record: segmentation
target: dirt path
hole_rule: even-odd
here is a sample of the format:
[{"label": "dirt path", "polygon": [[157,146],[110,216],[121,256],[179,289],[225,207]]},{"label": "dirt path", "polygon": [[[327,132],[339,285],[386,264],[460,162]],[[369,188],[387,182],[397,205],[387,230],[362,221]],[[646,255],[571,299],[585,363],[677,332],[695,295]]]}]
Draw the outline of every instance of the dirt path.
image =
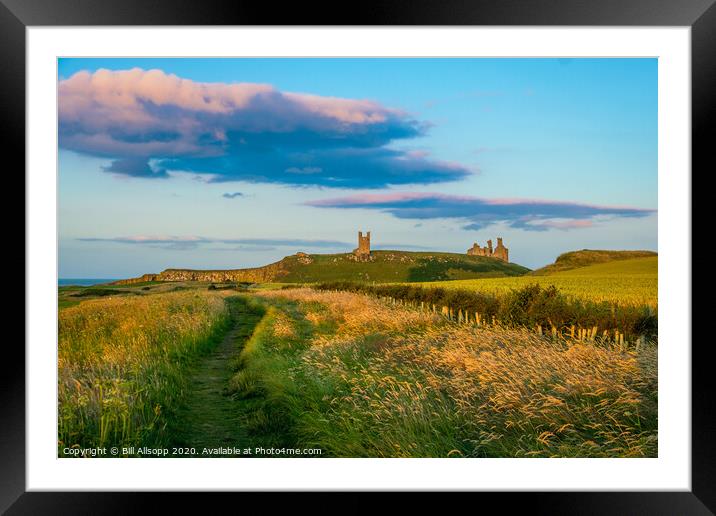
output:
[{"label": "dirt path", "polygon": [[191,447],[196,449],[196,455],[201,456],[203,448],[235,447],[242,448],[248,446],[248,439],[240,421],[239,402],[224,393],[229,380],[234,373],[231,367],[231,359],[239,353],[245,342],[252,334],[255,326],[261,320],[261,315],[250,309],[242,298],[232,298],[227,300],[230,305],[235,324],[214,351],[199,362],[192,372],[191,389],[184,405],[180,410],[174,423],[177,446]]}]

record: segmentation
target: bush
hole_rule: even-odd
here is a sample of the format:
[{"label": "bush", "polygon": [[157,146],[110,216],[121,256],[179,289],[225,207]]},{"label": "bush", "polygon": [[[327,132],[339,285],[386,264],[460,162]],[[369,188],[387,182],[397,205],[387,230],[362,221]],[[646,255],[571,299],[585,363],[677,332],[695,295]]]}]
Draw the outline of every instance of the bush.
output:
[{"label": "bush", "polygon": [[372,285],[356,282],[342,281],[318,284],[313,287],[319,290],[337,290],[392,298],[416,305],[423,303],[430,307],[434,304],[438,311],[445,306],[468,313],[471,317],[478,312],[483,320],[492,320],[511,327],[534,327],[538,324],[547,330],[555,326],[560,332],[572,326],[591,329],[596,326],[600,332],[617,330],[628,338],[632,338],[643,335],[651,339],[658,335],[658,320],[649,307],[621,306],[605,302],[592,302],[569,298],[553,286],[543,287],[536,283],[511,291],[507,294],[495,294],[476,291],[411,285]]}]

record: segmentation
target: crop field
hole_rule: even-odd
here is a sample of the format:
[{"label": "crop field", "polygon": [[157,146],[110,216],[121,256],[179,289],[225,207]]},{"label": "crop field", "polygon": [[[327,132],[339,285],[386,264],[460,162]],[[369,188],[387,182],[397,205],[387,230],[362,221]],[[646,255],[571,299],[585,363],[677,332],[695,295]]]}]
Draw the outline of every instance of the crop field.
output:
[{"label": "crop field", "polygon": [[269,436],[276,445],[320,447],[328,457],[654,457],[657,452],[657,349],[652,343],[632,352],[606,344],[549,339],[521,329],[487,328],[454,323],[428,312],[388,304],[371,296],[346,292],[324,292],[305,288],[262,292],[257,295],[267,306],[266,315],[237,359],[237,372],[230,382],[230,391],[249,405],[244,424],[251,436]]},{"label": "crop field", "polygon": [[187,388],[185,373],[186,365],[208,348],[226,330],[228,321],[226,305],[220,294],[197,290],[150,295],[126,295],[86,300],[75,306],[66,307],[59,312],[58,377],[58,448],[142,445],[156,445],[166,442],[166,422]]},{"label": "crop field", "polygon": [[544,287],[553,285],[566,295],[579,299],[596,302],[605,301],[621,305],[643,305],[658,307],[658,257],[648,257],[628,260],[615,261],[583,267],[542,276],[530,275],[512,277],[430,282],[420,283],[424,287],[440,287],[448,289],[463,289],[494,293],[502,293],[533,284],[538,284]]}]

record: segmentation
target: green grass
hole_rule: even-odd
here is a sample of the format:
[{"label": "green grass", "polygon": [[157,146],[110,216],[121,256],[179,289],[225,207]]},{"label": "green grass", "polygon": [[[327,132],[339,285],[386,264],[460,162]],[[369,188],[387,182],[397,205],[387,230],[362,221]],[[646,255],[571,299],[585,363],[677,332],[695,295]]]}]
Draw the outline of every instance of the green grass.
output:
[{"label": "green grass", "polygon": [[310,283],[332,281],[360,281],[381,283],[401,281],[413,282],[492,277],[518,276],[528,273],[531,269],[512,263],[506,263],[497,259],[456,253],[392,251],[372,251],[370,260],[358,261],[352,253],[332,254],[290,255],[277,262],[253,269],[221,269],[211,270],[167,269],[156,276],[162,281],[143,282],[117,286],[118,288],[160,284],[164,282],[188,282],[187,278],[198,278],[192,283],[230,282],[253,283]]},{"label": "green grass", "polygon": [[651,257],[614,261],[556,272],[546,275],[536,276],[530,275],[508,278],[497,278],[423,283],[427,287],[440,287],[448,289],[462,289],[490,293],[506,293],[536,283],[544,287],[552,285],[568,296],[587,301],[599,302],[603,301],[623,305],[647,305],[653,307],[658,306],[658,257]]},{"label": "green grass", "polygon": [[89,288],[70,294],[73,297],[104,297],[124,295],[137,295],[137,293],[132,291],[124,290],[113,289],[99,288]]},{"label": "green grass", "polygon": [[231,322],[222,296],[204,291],[92,299],[59,311],[58,376],[58,453],[63,457],[65,447],[142,446],[165,446],[171,438],[167,431],[167,424],[190,386],[187,382],[188,367],[200,356],[214,347]]},{"label": "green grass", "polygon": [[352,254],[321,255],[321,254],[310,255],[312,263],[302,263],[294,257],[287,257],[285,266],[287,273],[276,280],[285,283],[309,283],[329,281],[358,281],[382,283],[389,282],[415,282],[488,277],[517,276],[526,274],[530,270],[517,264],[503,262],[496,259],[452,253],[389,251],[371,251],[372,261],[355,261]]},{"label": "green grass", "polygon": [[530,275],[546,275],[601,263],[623,260],[631,260],[631,259],[656,257],[657,253],[650,251],[621,251],[599,250],[591,250],[586,249],[582,250],[564,253],[557,258],[554,263],[531,272]]},{"label": "green grass", "polygon": [[88,288],[130,288],[137,288],[149,286],[154,286],[167,284],[169,282],[157,281],[144,281],[142,282],[116,285],[112,284],[106,284],[93,286]]},{"label": "green grass", "polygon": [[80,304],[81,301],[72,299],[65,299],[62,298],[58,299],[58,309],[61,310]]},{"label": "green grass", "polygon": [[224,337],[221,343],[206,357],[190,368],[188,384],[192,387],[187,390],[185,399],[170,422],[169,432],[173,435],[172,446],[182,447],[189,450],[195,449],[195,456],[200,456],[203,448],[212,449],[221,446],[230,446],[243,449],[258,446],[262,443],[257,439],[249,441],[243,420],[244,412],[239,401],[226,394],[229,379],[234,373],[232,366],[236,357],[247,341],[253,335],[255,327],[264,316],[265,310],[246,296],[234,295],[226,299],[234,323],[233,327]]},{"label": "green grass", "polygon": [[[311,326],[304,318],[295,303],[278,303],[268,306],[254,298],[253,305],[266,314],[255,328],[252,336],[246,343],[234,364],[236,372],[229,382],[228,391],[242,400],[243,423],[250,436],[266,447],[295,447],[301,444],[302,440],[295,425],[304,402],[321,395],[314,392],[316,385],[307,378],[297,379],[294,373],[299,373],[301,353],[307,345],[313,333]],[[291,324],[291,334],[275,333],[276,325]]]}]

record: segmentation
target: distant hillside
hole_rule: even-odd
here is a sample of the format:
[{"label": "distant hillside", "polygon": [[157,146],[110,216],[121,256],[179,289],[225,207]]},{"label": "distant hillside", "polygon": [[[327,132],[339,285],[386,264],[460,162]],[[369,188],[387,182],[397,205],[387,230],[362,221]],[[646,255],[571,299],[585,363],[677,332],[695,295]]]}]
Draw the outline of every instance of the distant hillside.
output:
[{"label": "distant hillside", "polygon": [[146,274],[138,278],[118,281],[114,284],[128,284],[147,281],[208,281],[212,282],[233,281],[302,283],[332,281],[411,282],[513,276],[525,275],[531,269],[512,263],[508,263],[492,258],[452,253],[409,252],[403,251],[372,251],[370,261],[358,261],[352,253],[338,254],[306,254],[300,253],[286,257],[279,261],[262,267],[247,269],[211,270],[168,269],[158,274]]},{"label": "distant hillside", "polygon": [[621,251],[599,250],[591,250],[585,249],[583,250],[568,252],[558,256],[554,263],[533,271],[529,274],[539,276],[553,274],[558,272],[565,271],[596,264],[622,260],[651,257],[657,256],[657,253],[652,251]]}]

